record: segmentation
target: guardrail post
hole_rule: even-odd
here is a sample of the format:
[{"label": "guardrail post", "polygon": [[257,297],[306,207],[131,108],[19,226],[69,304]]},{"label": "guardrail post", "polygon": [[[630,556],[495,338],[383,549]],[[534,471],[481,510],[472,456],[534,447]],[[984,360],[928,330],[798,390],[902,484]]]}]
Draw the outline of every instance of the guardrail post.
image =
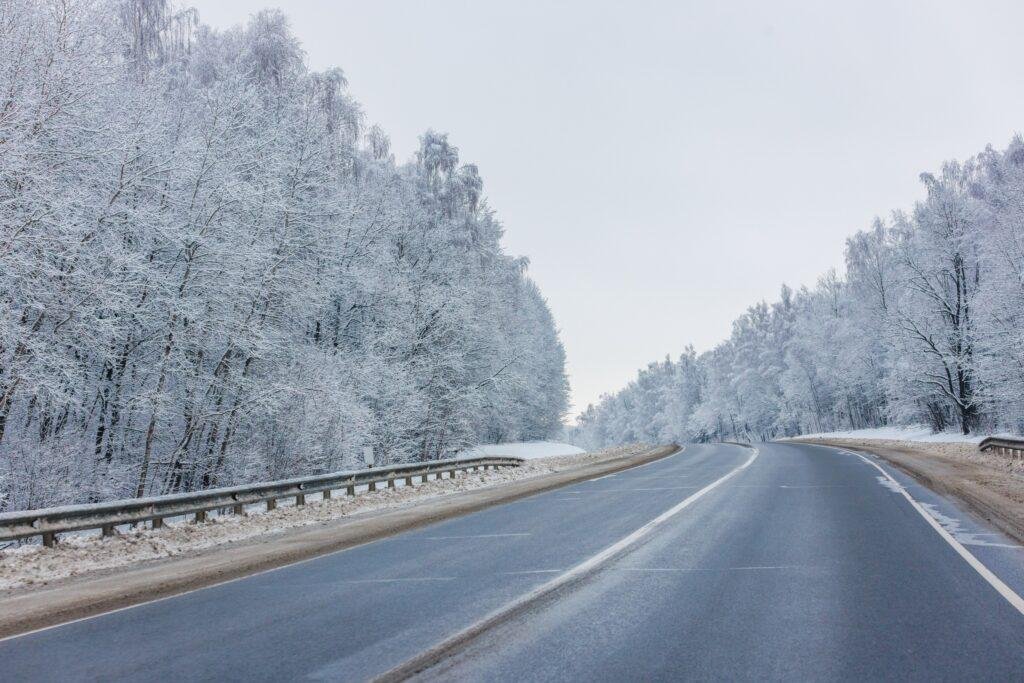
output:
[{"label": "guardrail post", "polygon": [[205,510],[195,511],[195,515],[194,522],[197,523],[201,523],[206,521],[207,517],[207,513]]},{"label": "guardrail post", "polygon": [[331,489],[327,489],[322,492],[322,501],[326,501],[331,499],[332,493]]},{"label": "guardrail post", "polygon": [[355,494],[355,487],[354,485],[350,485],[346,487],[346,494],[352,496],[356,495]]},{"label": "guardrail post", "polygon": [[244,505],[240,503],[232,506],[232,510],[233,514],[238,515],[244,515]]},{"label": "guardrail post", "polygon": [[368,486],[368,490],[369,492],[373,492],[377,490],[376,482],[370,482]]},{"label": "guardrail post", "polygon": [[271,498],[266,501],[266,509],[268,512],[276,509],[277,505],[277,499]]},{"label": "guardrail post", "polygon": [[103,524],[101,527],[101,536],[106,537],[110,537],[115,535],[115,529],[113,524]]},{"label": "guardrail post", "polygon": [[42,532],[42,540],[44,547],[52,548],[56,545],[57,539],[55,532]]},{"label": "guardrail post", "polygon": [[295,502],[296,506],[301,506],[305,505],[306,500],[305,499],[305,494],[297,494],[295,497]]},{"label": "guardrail post", "polygon": [[396,487],[395,484],[395,478],[392,476],[388,478],[387,483],[387,488],[393,489]]},{"label": "guardrail post", "polygon": [[152,519],[151,524],[151,529],[159,529],[163,527],[163,518],[157,517]]},{"label": "guardrail post", "polygon": [[413,485],[413,477],[411,476],[407,476],[404,481],[405,485],[405,486],[410,487]]}]

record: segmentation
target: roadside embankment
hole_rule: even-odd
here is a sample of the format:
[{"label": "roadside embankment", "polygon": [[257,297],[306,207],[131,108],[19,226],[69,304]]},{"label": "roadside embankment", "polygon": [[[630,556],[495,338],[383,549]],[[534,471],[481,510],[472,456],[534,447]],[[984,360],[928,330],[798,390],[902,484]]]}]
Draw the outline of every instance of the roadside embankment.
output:
[{"label": "roadside embankment", "polygon": [[871,453],[885,460],[936,492],[955,498],[972,511],[1018,541],[1024,543],[1024,463],[1002,456],[980,452],[974,443],[924,442],[878,439],[834,438],[795,438],[788,441],[854,448]]},{"label": "roadside embankment", "polygon": [[519,467],[467,474],[456,478],[310,503],[302,507],[283,507],[269,512],[217,518],[200,525],[190,523],[170,524],[159,530],[138,530],[110,538],[91,537],[69,538],[54,548],[27,546],[0,551],[0,637],[188,591],[352,547],[401,532],[569,484],[657,460],[677,450],[675,446],[632,445],[587,454],[530,460]]}]

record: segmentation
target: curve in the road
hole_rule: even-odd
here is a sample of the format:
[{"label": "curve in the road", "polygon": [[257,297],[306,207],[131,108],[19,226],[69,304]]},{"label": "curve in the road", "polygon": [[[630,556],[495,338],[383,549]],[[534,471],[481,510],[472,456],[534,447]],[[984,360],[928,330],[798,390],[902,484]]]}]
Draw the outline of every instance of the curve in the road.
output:
[{"label": "curve in the road", "polygon": [[[920,513],[904,493],[952,516],[963,514],[916,484],[875,465],[833,448],[774,443],[763,445],[757,462],[661,528],[644,543],[545,604],[491,630],[458,653],[416,676],[417,680],[644,681],[705,680],[1021,680],[1024,676],[1024,621],[1020,612],[988,583]],[[1024,550],[964,516],[959,520],[979,544],[971,554],[1018,592],[1024,584]]]},{"label": "curve in the road", "polygon": [[[1024,618],[931,523],[922,524],[921,508],[957,518],[956,507],[896,472],[836,449],[792,444],[764,444],[756,458],[738,445],[697,445],[650,465],[579,483],[286,568],[155,603],[0,642],[0,673],[9,680],[359,680],[381,675],[464,632],[582,566],[591,568],[521,611],[486,628],[418,676],[462,680],[820,680],[824,679],[1017,680],[1024,678]],[[963,533],[938,525],[1018,596],[1024,586],[1024,549],[963,516]]]}]

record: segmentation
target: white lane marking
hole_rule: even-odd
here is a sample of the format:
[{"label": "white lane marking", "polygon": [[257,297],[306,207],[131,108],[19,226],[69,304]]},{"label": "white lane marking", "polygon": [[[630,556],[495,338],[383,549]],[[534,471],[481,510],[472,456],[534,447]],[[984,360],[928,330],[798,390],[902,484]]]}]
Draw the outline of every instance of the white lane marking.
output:
[{"label": "white lane marking", "polygon": [[590,558],[578,564],[553,581],[538,588],[534,592],[549,590],[555,582],[560,584],[584,574],[650,534],[653,530],[723,483],[751,465],[757,457],[760,452],[755,448],[748,459],[725,475],[692,494],[679,503],[628,535]]},{"label": "white lane marking", "polygon": [[[532,535],[529,533],[496,533],[492,534],[458,535],[436,536],[424,536],[418,538],[421,540],[457,540],[466,539],[489,538],[523,537]],[[406,540],[414,540],[418,537],[413,536]]]},{"label": "white lane marking", "polygon": [[563,569],[542,569],[538,570],[530,570],[512,571],[500,572],[501,575],[528,575],[537,574],[560,573],[566,570]]},{"label": "white lane marking", "polygon": [[[339,550],[309,557],[286,564],[246,574],[185,591],[175,593],[74,619],[7,636],[0,638],[1,643],[101,617],[176,598],[274,572],[353,550],[378,542],[399,539],[405,532],[398,534],[370,540]],[[637,469],[668,460],[681,454],[687,449],[683,445],[675,453],[624,471]],[[512,501],[497,504],[515,505],[526,501],[539,499],[549,492],[541,491],[521,501]]]},{"label": "white lane marking", "polygon": [[619,473],[611,473],[588,480],[590,482],[599,481],[607,478],[614,477]]},{"label": "white lane marking", "polygon": [[911,505],[946,542],[980,575],[1005,599],[1019,612],[1024,616],[1024,600],[990,570],[938,522],[928,512],[911,494],[881,466],[859,453],[845,449],[836,449],[856,456],[866,463],[874,467],[888,479]]},{"label": "white lane marking", "polygon": [[618,541],[540,586],[515,599],[473,624],[450,636],[424,652],[372,679],[379,681],[402,680],[435,664],[443,659],[451,652],[474,638],[515,615],[539,599],[587,575],[640,541],[660,526],[702,497],[750,466],[759,455],[759,449],[751,447],[752,452],[747,460],[724,475],[686,498]]}]

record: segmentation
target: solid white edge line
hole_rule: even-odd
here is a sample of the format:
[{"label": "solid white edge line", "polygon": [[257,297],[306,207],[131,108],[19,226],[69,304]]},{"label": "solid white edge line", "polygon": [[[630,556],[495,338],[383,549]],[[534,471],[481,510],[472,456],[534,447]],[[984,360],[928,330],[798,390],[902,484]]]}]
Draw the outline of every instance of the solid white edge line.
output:
[{"label": "solid white edge line", "polygon": [[[125,611],[185,596],[194,593],[274,572],[346,552],[381,541],[397,539],[404,534],[414,531],[420,531],[449,520],[441,520],[416,529],[410,529],[393,535],[375,539],[327,553],[306,558],[290,563],[266,569],[184,591],[62,622],[15,634],[0,638],[0,644],[20,638]],[[617,473],[630,471],[668,460],[679,455],[687,448],[682,445],[673,453],[645,464],[623,470]],[[497,504],[501,505],[519,503],[532,498],[559,492],[559,488],[532,494],[521,499]],[[585,479],[570,485],[585,483],[594,479]],[[287,527],[279,531],[304,528],[300,527]],[[395,508],[380,508],[384,511]],[[598,479],[609,475],[603,475],[595,478]],[[165,559],[175,559],[176,555]]]},{"label": "solid white edge line", "polygon": [[875,468],[897,487],[899,491],[910,504],[928,523],[961,557],[968,564],[1020,613],[1024,616],[1024,600],[989,569],[933,518],[910,494],[903,485],[890,475],[887,471],[874,461],[857,452],[842,448],[837,448],[839,451],[854,455]]},{"label": "solid white edge line", "polygon": [[[649,534],[656,528],[708,493],[752,464],[760,452],[755,448],[746,461],[723,476],[699,490],[610,546],[588,559],[567,570],[564,574],[534,590],[532,593],[547,592],[552,589],[551,584],[562,584],[583,575],[637,542]],[[529,595],[521,599],[526,599]]]},{"label": "solid white edge line", "polygon": [[439,663],[455,650],[492,627],[521,612],[524,608],[563,587],[585,576],[641,540],[665,522],[678,514],[696,501],[751,465],[759,455],[759,449],[747,446],[753,451],[747,460],[721,477],[694,493],[615,543],[540,586],[506,604],[473,624],[446,638],[423,653],[404,662],[371,680],[378,681],[402,680]]}]

